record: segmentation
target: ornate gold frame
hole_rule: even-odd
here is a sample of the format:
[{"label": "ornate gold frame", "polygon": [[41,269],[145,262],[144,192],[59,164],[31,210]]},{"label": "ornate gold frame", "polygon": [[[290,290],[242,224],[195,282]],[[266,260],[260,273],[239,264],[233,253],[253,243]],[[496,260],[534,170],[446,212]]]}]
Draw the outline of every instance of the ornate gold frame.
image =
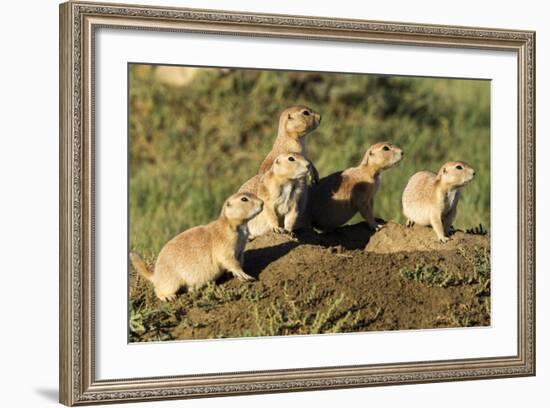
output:
[{"label": "ornate gold frame", "polygon": [[[535,32],[460,27],[244,13],[220,11],[74,2],[60,4],[60,402],[69,405],[291,391],[520,376],[535,375]],[[93,59],[94,33],[97,28],[106,26],[122,29],[154,30],[256,36],[422,45],[515,51],[518,58],[518,201],[519,205],[518,254],[518,355],[491,358],[361,366],[327,367],[232,374],[221,374],[150,378],[96,380],[94,374],[94,245],[94,184]]]}]

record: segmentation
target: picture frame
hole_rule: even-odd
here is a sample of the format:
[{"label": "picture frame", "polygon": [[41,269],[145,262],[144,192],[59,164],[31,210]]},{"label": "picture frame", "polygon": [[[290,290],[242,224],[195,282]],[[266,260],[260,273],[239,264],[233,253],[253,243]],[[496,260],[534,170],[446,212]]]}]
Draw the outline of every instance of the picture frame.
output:
[{"label": "picture frame", "polygon": [[[535,32],[527,31],[385,22],[158,7],[77,2],[60,4],[60,330],[60,402],[68,406],[95,403],[124,402],[325,389],[527,376],[535,374]],[[363,43],[383,45],[433,47],[455,50],[485,50],[513,52],[517,59],[517,226],[517,351],[514,355],[422,361],[312,367],[168,376],[146,376],[131,378],[98,379],[96,373],[96,269],[98,265],[96,247],[96,180],[96,129],[95,70],[96,32],[103,28],[141,32],[188,33],[235,36],[239,38],[263,38],[312,41],[319,40],[345,44]]]}]

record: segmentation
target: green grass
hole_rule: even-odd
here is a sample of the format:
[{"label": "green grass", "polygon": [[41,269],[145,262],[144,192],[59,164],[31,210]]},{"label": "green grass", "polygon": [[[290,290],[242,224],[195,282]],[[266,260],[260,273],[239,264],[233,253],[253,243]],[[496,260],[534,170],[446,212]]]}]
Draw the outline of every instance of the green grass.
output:
[{"label": "green grass", "polygon": [[210,283],[194,293],[188,293],[178,296],[173,302],[163,302],[157,301],[151,291],[141,291],[140,295],[134,297],[129,303],[129,333],[130,341],[158,341],[173,340],[172,330],[178,326],[182,327],[199,328],[204,327],[203,323],[189,319],[188,312],[193,309],[202,311],[207,313],[221,308],[224,304],[241,301],[246,302],[257,302],[267,297],[268,293],[263,290],[257,290],[244,286],[234,288]]},{"label": "green grass", "polygon": [[412,269],[403,267],[400,271],[401,278],[421,283],[431,287],[438,287],[445,288],[451,286],[470,284],[479,286],[478,295],[484,295],[486,291],[490,291],[490,254],[486,249],[478,248],[469,252],[462,247],[459,247],[457,252],[462,256],[464,262],[469,265],[472,272],[467,275],[434,265],[420,264],[415,265]]},{"label": "green grass", "polygon": [[433,265],[424,265],[418,264],[412,269],[403,268],[400,272],[401,276],[406,279],[422,283],[432,287],[443,287],[443,288],[459,284],[463,281],[463,277],[460,275],[438,267]]},{"label": "green grass", "polygon": [[400,274],[403,279],[420,283],[431,287],[446,288],[454,286],[467,286],[471,292],[472,296],[468,302],[462,303],[449,304],[446,311],[437,317],[437,323],[449,327],[468,327],[490,324],[491,306],[490,254],[486,248],[471,248],[457,247],[457,253],[462,257],[462,261],[470,273],[465,274],[432,265],[418,264],[412,269],[404,268],[400,270]]},{"label": "green grass", "polygon": [[237,288],[229,288],[211,283],[209,283],[205,288],[200,291],[199,298],[196,303],[197,306],[202,309],[207,311],[215,309],[228,302],[239,301],[237,300],[244,299],[254,301],[258,301],[268,295],[264,292],[254,291],[245,286],[241,286]]},{"label": "green grass", "polygon": [[180,314],[171,306],[167,304],[157,308],[151,308],[146,302],[131,300],[129,309],[130,313],[129,322],[129,333],[130,341],[143,341],[142,337],[145,333],[149,333],[148,341],[164,341],[173,339],[170,333],[171,329],[179,324],[181,318]]},{"label": "green grass", "polygon": [[327,296],[312,286],[307,294],[302,298],[295,298],[289,294],[286,282],[280,298],[274,301],[267,307],[260,308],[254,305],[253,313],[255,322],[255,329],[247,331],[243,336],[269,336],[303,334],[335,333],[355,331],[360,327],[364,327],[376,320],[381,312],[379,308],[366,322],[357,311],[366,307],[351,304],[344,294],[337,296]]},{"label": "green grass", "polygon": [[454,227],[466,230],[481,224],[490,231],[490,85],[488,81],[334,74],[248,70],[201,70],[187,86],[168,85],[160,81],[154,67],[132,65],[130,71],[129,132],[130,164],[130,248],[145,256],[155,257],[165,242],[176,234],[192,226],[205,223],[217,217],[224,200],[255,173],[275,138],[279,113],[290,105],[305,104],[320,112],[323,118],[320,127],[308,137],[308,153],[322,176],[357,164],[370,144],[380,141],[390,141],[405,149],[405,158],[398,166],[385,173],[375,204],[375,216],[403,223],[400,198],[409,176],[420,170],[437,170],[445,161],[462,160],[469,162],[476,170],[476,179],[464,188]]},{"label": "green grass", "polygon": [[[289,283],[285,281],[279,296],[260,304],[261,300],[267,298],[270,294],[265,290],[252,290],[247,286],[231,287],[212,283],[194,293],[180,296],[174,302],[158,303],[148,301],[143,295],[130,301],[129,335],[131,341],[155,341],[174,340],[172,332],[176,327],[200,329],[206,325],[189,316],[190,310],[207,314],[224,307],[228,303],[240,302],[238,306],[250,310],[250,328],[239,333],[238,337],[246,337],[351,332],[361,330],[377,320],[381,313],[381,309],[362,303],[351,302],[345,294],[336,295],[330,291],[318,289],[314,284],[300,297],[290,294]],[[226,333],[220,328],[215,338],[235,337],[235,334]]]}]

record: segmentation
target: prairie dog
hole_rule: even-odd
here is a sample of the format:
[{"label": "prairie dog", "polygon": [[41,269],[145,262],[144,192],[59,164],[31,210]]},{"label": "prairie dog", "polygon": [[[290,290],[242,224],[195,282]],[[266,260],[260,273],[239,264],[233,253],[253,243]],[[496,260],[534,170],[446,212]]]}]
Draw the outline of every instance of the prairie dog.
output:
[{"label": "prairie dog", "polygon": [[195,290],[218,278],[226,269],[238,279],[246,281],[255,279],[242,270],[244,248],[248,237],[247,223],[262,211],[263,201],[251,193],[238,193],[231,196],[225,201],[219,218],[207,225],[194,227],[181,233],[165,244],[158,256],[153,273],[149,271],[140,256],[130,252],[130,259],[135,269],[142,275],[153,283],[157,297],[161,300],[173,300],[180,287],[185,286],[190,291]]},{"label": "prairie dog", "polygon": [[[288,107],[283,111],[279,118],[278,133],[273,146],[271,150],[261,164],[258,173],[260,176],[269,171],[278,155],[286,153],[300,154],[309,161],[306,150],[305,136],[318,127],[321,120],[320,114],[305,106],[299,105]],[[296,185],[300,198],[298,208],[298,217],[292,229],[298,229],[304,226],[304,217],[307,206],[308,192],[307,178],[305,175]],[[315,183],[319,180],[318,171],[310,161],[312,178]],[[247,188],[254,190],[257,186],[259,178],[253,179],[248,182]]]},{"label": "prairie dog", "polygon": [[270,231],[279,232],[292,232],[299,214],[299,203],[304,190],[300,188],[301,181],[312,168],[310,162],[301,155],[295,153],[278,155],[269,171],[262,175],[255,175],[255,182],[251,183],[252,179],[245,183],[239,191],[245,191],[253,186],[254,190],[249,192],[256,194],[265,203],[262,212],[248,223],[249,238],[253,239]]},{"label": "prairie dog", "polygon": [[313,185],[310,191],[309,210],[312,226],[323,231],[330,231],[346,223],[358,212],[362,215],[370,229],[377,230],[382,226],[375,221],[374,212],[374,197],[380,185],[381,172],[394,166],[401,161],[404,154],[402,149],[390,143],[385,142],[372,145],[365,154],[359,166],[340,171],[321,179],[317,185]]},{"label": "prairie dog", "polygon": [[322,118],[320,114],[305,106],[297,105],[286,109],[280,114],[278,129],[278,133],[271,151],[268,154],[260,166],[259,174],[266,173],[271,167],[276,158],[281,154],[286,153],[299,153],[307,159],[307,155],[305,141],[305,136],[318,127]]},{"label": "prairie dog", "polygon": [[452,222],[455,216],[460,195],[459,188],[464,186],[474,178],[475,174],[474,169],[464,162],[448,162],[442,166],[437,175],[429,171],[422,171],[415,174],[410,178],[402,196],[403,213],[407,218],[407,226],[418,224],[424,226],[431,225],[435,232],[440,242],[448,242]]}]

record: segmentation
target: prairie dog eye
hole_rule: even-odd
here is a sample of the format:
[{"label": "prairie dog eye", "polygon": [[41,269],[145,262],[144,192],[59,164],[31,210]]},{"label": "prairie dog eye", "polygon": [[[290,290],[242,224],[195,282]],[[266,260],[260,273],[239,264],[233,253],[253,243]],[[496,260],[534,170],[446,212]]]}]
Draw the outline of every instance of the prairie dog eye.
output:
[{"label": "prairie dog eye", "polygon": [[242,197],[241,200],[243,202],[248,202],[249,201],[247,197]]},{"label": "prairie dog eye", "polygon": [[309,116],[310,114],[310,112],[306,110],[305,110],[301,113],[305,116]]},{"label": "prairie dog eye", "polygon": [[456,168],[456,169],[461,170],[463,170],[463,167],[461,165],[457,165]]},{"label": "prairie dog eye", "polygon": [[288,159],[289,161],[294,162],[295,160],[296,159],[292,156],[289,156]]},{"label": "prairie dog eye", "polygon": [[383,149],[384,151],[388,151],[391,149],[387,146],[384,146]]}]

